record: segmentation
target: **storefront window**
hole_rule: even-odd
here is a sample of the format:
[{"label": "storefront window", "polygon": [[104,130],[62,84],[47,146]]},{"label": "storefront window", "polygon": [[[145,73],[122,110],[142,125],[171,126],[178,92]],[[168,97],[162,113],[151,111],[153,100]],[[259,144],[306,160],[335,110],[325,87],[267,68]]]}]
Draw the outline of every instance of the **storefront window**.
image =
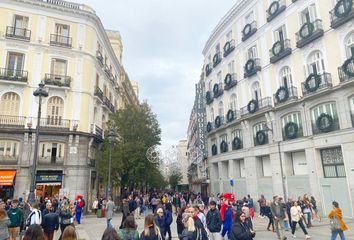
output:
[{"label": "storefront window", "polygon": [[321,156],[323,167],[324,173],[324,177],[327,178],[335,178],[346,177],[345,169],[342,152],[340,147],[336,147],[338,148],[333,148],[325,149],[321,150]]}]

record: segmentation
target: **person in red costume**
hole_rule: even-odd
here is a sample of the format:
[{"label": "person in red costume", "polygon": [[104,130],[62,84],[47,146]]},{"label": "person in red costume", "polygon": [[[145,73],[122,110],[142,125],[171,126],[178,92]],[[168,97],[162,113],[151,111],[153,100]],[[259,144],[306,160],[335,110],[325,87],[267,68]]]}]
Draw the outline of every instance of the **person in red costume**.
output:
[{"label": "person in red costume", "polygon": [[234,217],[234,213],[232,207],[232,205],[235,200],[234,195],[230,193],[228,193],[223,195],[223,202],[221,206],[220,212],[221,218],[223,222],[223,226],[222,233],[221,233],[223,240],[227,232],[228,239],[230,239],[230,236],[232,228],[232,222]]},{"label": "person in red costume", "polygon": [[79,197],[78,196],[75,208],[75,217],[78,224],[81,224],[81,217],[84,205],[83,200],[82,202],[82,197],[83,196]]}]

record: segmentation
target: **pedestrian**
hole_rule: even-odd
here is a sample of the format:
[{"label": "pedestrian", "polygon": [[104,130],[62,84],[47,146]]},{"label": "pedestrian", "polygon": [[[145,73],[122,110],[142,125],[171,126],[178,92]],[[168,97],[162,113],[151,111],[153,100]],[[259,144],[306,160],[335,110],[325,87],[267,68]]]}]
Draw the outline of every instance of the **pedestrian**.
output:
[{"label": "pedestrian", "polygon": [[220,239],[221,235],[220,234],[222,222],[220,213],[216,207],[216,202],[214,201],[210,201],[209,207],[209,211],[207,212],[206,219],[207,228],[209,231],[209,238],[212,240],[216,240]]},{"label": "pedestrian", "polygon": [[231,201],[225,198],[220,210],[221,216],[223,223],[222,233],[221,234],[223,239],[227,233],[228,239],[230,239],[230,237],[232,229],[232,221],[234,217],[234,213],[232,209]]},{"label": "pedestrian", "polygon": [[134,212],[135,218],[136,219],[140,219],[140,212],[142,203],[141,202],[141,198],[140,200],[139,196],[137,196],[135,197],[136,207]]},{"label": "pedestrian", "polygon": [[31,212],[27,218],[26,220],[27,226],[29,226],[33,224],[36,224],[40,225],[42,222],[42,214],[40,210],[39,211],[39,207],[38,203],[33,203],[31,206]]},{"label": "pedestrian", "polygon": [[282,203],[282,197],[276,196],[274,201],[271,205],[271,211],[273,216],[275,227],[276,232],[278,237],[278,239],[283,240],[287,239],[284,235],[284,220],[286,217],[286,207],[284,203]]},{"label": "pedestrian", "polygon": [[106,212],[107,224],[107,228],[109,228],[113,227],[111,223],[111,221],[113,217],[115,206],[114,202],[112,201],[111,197],[108,197],[108,201],[106,205]]},{"label": "pedestrian", "polygon": [[184,228],[181,234],[179,234],[179,239],[182,240],[199,240],[198,235],[197,229],[196,229],[192,214],[186,213],[184,213],[182,217],[182,223],[184,224]]},{"label": "pedestrian", "polygon": [[242,211],[240,211],[236,213],[235,220],[232,226],[231,240],[252,240],[255,236],[255,231],[249,228],[249,227],[245,220],[246,216]]},{"label": "pedestrian", "polygon": [[46,208],[41,212],[43,216],[42,217],[51,212],[52,204],[51,202],[47,202],[46,204]]},{"label": "pedestrian", "polygon": [[43,230],[47,240],[53,240],[54,235],[54,231],[57,231],[59,228],[59,215],[53,211],[55,210],[53,209],[49,209],[50,212],[43,216],[42,225]]},{"label": "pedestrian", "polygon": [[128,216],[124,222],[123,228],[118,230],[118,235],[120,239],[125,240],[139,240],[139,234],[137,230],[136,232],[136,228],[137,226],[134,219],[134,216],[130,215],[131,216]]},{"label": "pedestrian", "polygon": [[274,232],[275,232],[274,225],[274,221],[272,213],[270,207],[272,203],[271,201],[267,201],[267,204],[264,210],[265,216],[268,217],[269,220],[267,228],[268,231],[271,231],[270,228],[270,226],[272,226],[272,230]]},{"label": "pedestrian", "polygon": [[128,202],[129,210],[130,214],[134,215],[135,211],[137,207],[137,203],[136,202],[133,198],[133,195],[129,195]]},{"label": "pedestrian", "polygon": [[141,233],[140,238],[140,240],[158,240],[159,238],[159,234],[160,234],[154,222],[154,215],[150,214],[145,217],[144,229]]},{"label": "pedestrian", "polygon": [[84,201],[83,203],[82,198],[78,198],[78,199],[75,205],[75,219],[77,223],[77,224],[81,224],[81,218],[83,210],[84,205]]},{"label": "pedestrian", "polygon": [[0,240],[7,240],[9,237],[9,232],[8,228],[10,224],[11,223],[9,218],[8,217],[6,212],[5,209],[0,209]]},{"label": "pedestrian", "polygon": [[101,240],[121,240],[118,235],[117,231],[113,228],[106,228],[102,236]]},{"label": "pedestrian", "polygon": [[164,212],[163,208],[158,208],[156,211],[155,221],[156,225],[159,229],[160,234],[161,232],[162,239],[165,239],[166,231],[166,221]]},{"label": "pedestrian", "polygon": [[19,236],[21,223],[23,216],[23,212],[18,207],[18,201],[19,200],[15,199],[11,201],[11,207],[7,212],[7,214],[10,220],[9,230],[10,240],[17,240],[15,239]]},{"label": "pedestrian", "polygon": [[96,197],[92,204],[92,208],[94,211],[95,215],[97,215],[98,205],[98,200]]},{"label": "pedestrian", "polygon": [[307,232],[304,225],[302,220],[303,218],[303,214],[300,207],[296,201],[294,201],[290,211],[292,221],[291,224],[293,238],[296,238],[295,233],[297,222],[305,235],[305,239],[310,239],[310,237]]},{"label": "pedestrian", "polygon": [[253,220],[254,216],[254,208],[253,210],[254,206],[254,202],[253,199],[250,195],[249,193],[247,196],[247,205],[250,211],[250,215]]},{"label": "pedestrian", "polygon": [[61,235],[59,239],[61,239],[61,238],[66,227],[67,227],[73,223],[73,216],[71,210],[69,208],[69,204],[67,202],[63,202],[65,203],[63,204],[61,210],[59,214],[60,219],[60,223]]},{"label": "pedestrian", "polygon": [[75,228],[73,224],[71,225],[66,227],[62,235],[61,240],[77,240],[77,236]]},{"label": "pedestrian", "polygon": [[186,206],[182,206],[184,207],[180,208],[176,219],[177,229],[177,234],[178,236],[181,235],[184,229],[184,223],[182,222],[183,216],[184,211],[185,213]]},{"label": "pedestrian", "polygon": [[336,218],[339,223],[338,229],[332,229],[331,238],[331,240],[336,240],[337,236],[339,235],[341,239],[341,240],[345,240],[345,238],[344,231],[348,229],[346,225],[343,220],[342,211],[339,207],[339,206],[338,202],[334,201],[332,202],[333,210],[329,213],[328,217],[331,219],[332,219]]},{"label": "pedestrian", "polygon": [[241,207],[241,211],[245,214],[246,218],[245,217],[245,222],[251,230],[252,228],[253,230],[253,225],[251,217],[249,207],[248,209],[248,204],[246,203],[244,203],[242,209]]},{"label": "pedestrian", "polygon": [[286,203],[286,210],[290,226],[290,228],[292,228],[292,224],[291,213],[291,209],[293,205],[294,200],[293,202],[292,198],[288,198],[288,201]]},{"label": "pedestrian", "polygon": [[166,235],[168,235],[168,239],[172,239],[171,226],[171,225],[173,221],[172,207],[170,203],[167,203],[165,206],[165,227]]},{"label": "pedestrian", "polygon": [[190,207],[187,211],[193,215],[194,224],[198,234],[198,240],[208,240],[208,235],[206,230],[202,222],[198,216],[199,211],[198,210],[198,206],[193,206],[195,207]]},{"label": "pedestrian", "polygon": [[23,240],[46,240],[46,239],[42,230],[41,226],[38,224],[32,224],[32,225],[28,227],[25,233]]},{"label": "pedestrian", "polygon": [[120,227],[119,227],[120,229],[123,228],[124,222],[127,217],[127,215],[128,217],[130,213],[129,210],[128,200],[127,199],[123,199],[122,202],[122,218]]},{"label": "pedestrian", "polygon": [[261,196],[258,201],[260,208],[260,213],[259,217],[263,218],[265,217],[264,210],[266,206],[266,200],[263,194],[261,194]]},{"label": "pedestrian", "polygon": [[315,218],[320,222],[321,222],[321,218],[318,213],[317,203],[314,197],[315,196],[311,196],[310,198],[310,202],[312,207],[313,213],[314,218]]},{"label": "pedestrian", "polygon": [[157,205],[158,204],[157,201],[156,196],[154,195],[151,200],[151,205],[153,214],[155,214]]}]

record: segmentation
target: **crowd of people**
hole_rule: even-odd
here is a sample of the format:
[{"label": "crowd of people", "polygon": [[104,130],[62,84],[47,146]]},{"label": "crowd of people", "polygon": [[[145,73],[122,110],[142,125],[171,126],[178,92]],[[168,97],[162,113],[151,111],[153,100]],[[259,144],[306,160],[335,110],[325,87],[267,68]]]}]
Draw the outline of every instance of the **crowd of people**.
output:
[{"label": "crowd of people", "polygon": [[[160,193],[155,192],[150,194],[131,193],[124,195],[119,204],[115,204],[110,197],[106,199],[96,199],[91,206],[94,212],[100,217],[104,216],[107,220],[107,226],[101,240],[159,240],[172,239],[171,225],[175,220],[177,227],[177,235],[179,239],[184,240],[230,239],[235,240],[252,240],[257,235],[254,227],[255,209],[255,202],[250,195],[241,199],[236,200],[231,193],[218,194],[217,196],[203,197],[199,194],[170,192]],[[13,199],[6,202],[0,201],[0,240],[16,240],[22,231],[24,240],[53,240],[55,231],[61,230],[59,240],[77,240],[75,225],[80,224],[85,202],[81,195],[73,201],[66,198],[42,199],[38,202],[30,204],[20,199]],[[295,200],[290,198],[285,202],[281,196],[274,196],[270,202],[263,195],[258,199],[259,209],[259,218],[268,218],[268,225],[266,230],[274,232],[274,237],[282,240],[287,239],[283,231],[290,231],[295,239],[296,226],[299,225],[306,239],[310,238],[307,229],[312,227],[312,220],[321,221],[317,208],[315,197],[309,197],[305,195]],[[342,213],[337,202],[333,202],[333,209],[328,216],[331,220],[332,231],[331,240],[335,240],[339,234],[341,240],[345,239],[344,232],[347,228],[343,220]],[[120,226],[113,226],[112,221],[114,213],[119,208],[122,213],[122,220]],[[136,219],[145,218],[143,230],[139,234]]]}]

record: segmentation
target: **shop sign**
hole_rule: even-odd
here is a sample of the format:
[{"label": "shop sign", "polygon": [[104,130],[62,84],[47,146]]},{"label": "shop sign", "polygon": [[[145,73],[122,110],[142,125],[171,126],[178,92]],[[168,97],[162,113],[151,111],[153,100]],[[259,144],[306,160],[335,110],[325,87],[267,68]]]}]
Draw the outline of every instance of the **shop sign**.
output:
[{"label": "shop sign", "polygon": [[36,175],[36,181],[37,183],[46,182],[62,182],[62,175]]},{"label": "shop sign", "polygon": [[205,132],[206,126],[205,121],[204,100],[204,84],[200,82],[201,83],[196,84],[196,105],[197,125],[198,135],[197,139],[198,149],[202,152],[203,160],[207,155],[206,139]]}]

